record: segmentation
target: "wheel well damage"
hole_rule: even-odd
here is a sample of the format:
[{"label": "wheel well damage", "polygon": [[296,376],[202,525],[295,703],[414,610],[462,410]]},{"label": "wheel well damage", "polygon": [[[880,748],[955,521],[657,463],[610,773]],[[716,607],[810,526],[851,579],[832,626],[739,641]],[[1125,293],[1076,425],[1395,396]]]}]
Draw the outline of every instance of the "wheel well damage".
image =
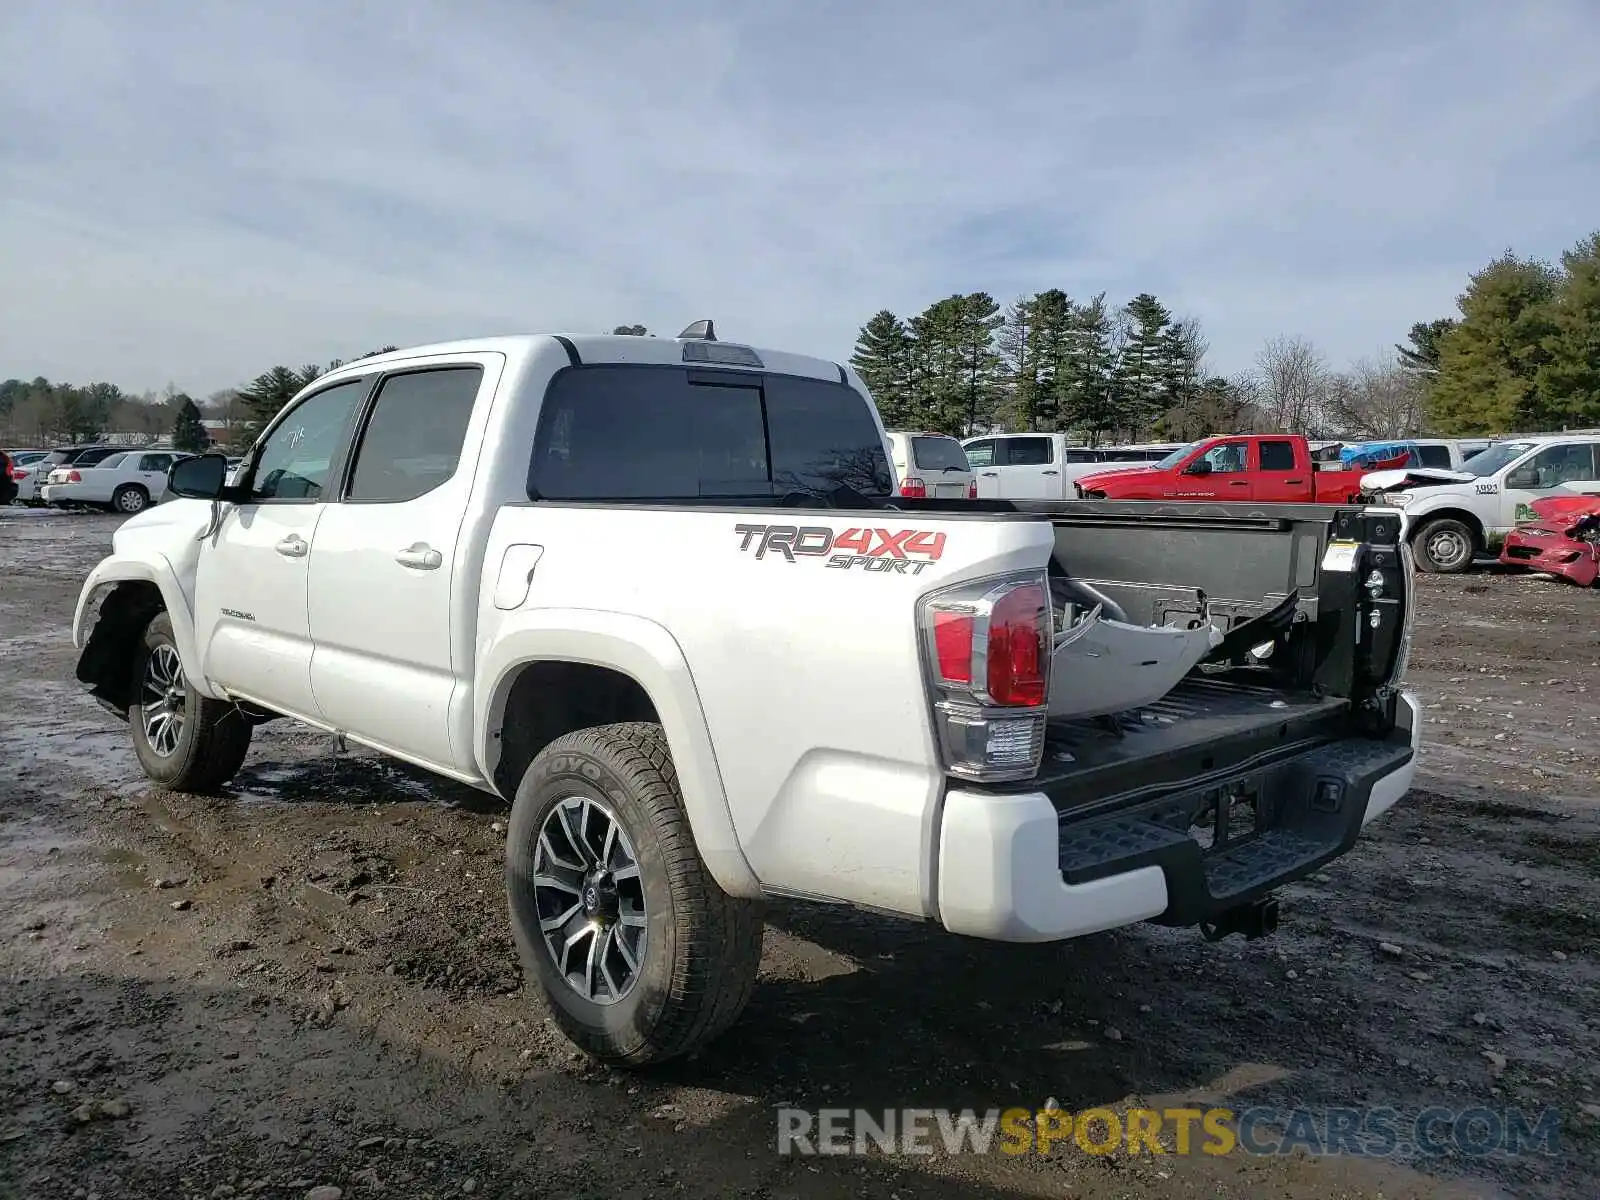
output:
[{"label": "wheel well damage", "polygon": [[90,694],[107,709],[125,718],[133,700],[133,649],[141,633],[154,615],[164,608],[163,596],[155,583],[143,580],[127,580],[115,584],[103,600],[90,635],[79,658],[76,670],[76,678],[88,687]]},{"label": "wheel well damage", "polygon": [[540,661],[525,665],[517,675],[508,692],[497,732],[501,750],[493,772],[493,783],[502,796],[513,797],[525,771],[537,754],[557,738],[580,729],[623,722],[659,722],[659,715],[647,692],[631,675],[609,668],[564,661]]}]

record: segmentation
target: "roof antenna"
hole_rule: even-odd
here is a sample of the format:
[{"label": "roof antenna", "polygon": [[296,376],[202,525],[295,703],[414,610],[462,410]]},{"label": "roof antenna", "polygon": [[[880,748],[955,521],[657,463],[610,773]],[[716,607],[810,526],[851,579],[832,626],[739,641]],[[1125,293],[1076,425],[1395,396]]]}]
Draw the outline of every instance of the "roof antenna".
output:
[{"label": "roof antenna", "polygon": [[678,340],[694,339],[709,341],[716,341],[713,323],[709,318],[692,323],[678,335]]}]

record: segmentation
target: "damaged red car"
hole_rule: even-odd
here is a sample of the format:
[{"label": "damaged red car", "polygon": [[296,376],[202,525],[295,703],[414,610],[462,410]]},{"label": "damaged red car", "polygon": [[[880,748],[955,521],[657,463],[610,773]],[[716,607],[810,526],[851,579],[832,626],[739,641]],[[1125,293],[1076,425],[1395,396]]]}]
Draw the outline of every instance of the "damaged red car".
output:
[{"label": "damaged red car", "polygon": [[1566,496],[1535,501],[1530,505],[1537,519],[1519,525],[1507,535],[1499,558],[1503,564],[1556,575],[1580,586],[1593,586],[1600,577],[1600,496]]}]

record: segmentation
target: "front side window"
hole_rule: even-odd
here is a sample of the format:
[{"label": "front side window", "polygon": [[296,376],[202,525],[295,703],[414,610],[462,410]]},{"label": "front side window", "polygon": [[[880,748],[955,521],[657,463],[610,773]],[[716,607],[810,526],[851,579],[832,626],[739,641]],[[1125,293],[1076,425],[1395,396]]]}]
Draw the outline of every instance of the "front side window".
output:
[{"label": "front side window", "polygon": [[1548,447],[1534,456],[1520,468],[1519,472],[1533,470],[1537,481],[1531,485],[1532,490],[1546,490],[1572,482],[1600,478],[1595,469],[1595,446],[1587,444],[1568,444]]},{"label": "front side window", "polygon": [[1224,442],[1213,447],[1202,456],[1201,460],[1210,464],[1211,474],[1240,473],[1246,471],[1246,457],[1247,447],[1245,442]]},{"label": "front side window", "polygon": [[388,377],[380,385],[356,453],[348,500],[398,503],[417,498],[447,482],[456,472],[483,374],[483,367],[475,365],[410,372]]},{"label": "front side window", "polygon": [[340,383],[309,396],[289,412],[260,446],[253,474],[252,500],[326,500],[333,460],[342,443],[351,418],[367,389],[367,379],[358,379]]},{"label": "front side window", "polygon": [[993,465],[995,458],[996,443],[989,439],[985,439],[967,444],[964,448],[966,457],[971,468],[975,469]]}]

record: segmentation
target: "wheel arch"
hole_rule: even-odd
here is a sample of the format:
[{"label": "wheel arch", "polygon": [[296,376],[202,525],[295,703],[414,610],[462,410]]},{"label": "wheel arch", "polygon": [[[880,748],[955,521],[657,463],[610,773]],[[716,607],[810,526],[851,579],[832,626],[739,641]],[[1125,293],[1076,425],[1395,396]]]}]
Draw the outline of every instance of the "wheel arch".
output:
[{"label": "wheel arch", "polygon": [[1475,537],[1477,551],[1483,551],[1487,546],[1487,532],[1483,521],[1474,513],[1468,509],[1451,505],[1445,505],[1410,517],[1407,535],[1409,541],[1414,542],[1429,523],[1439,519],[1452,519],[1465,524]]},{"label": "wheel arch", "polygon": [[[166,560],[115,556],[100,562],[83,585],[73,617],[73,645],[80,653],[76,676],[101,703],[126,716],[128,682],[123,677],[133,643],[155,612],[167,611],[188,684],[207,698],[215,699],[202,676],[192,613],[174,570]],[[109,591],[96,614],[94,608],[97,598]]]},{"label": "wheel arch", "polygon": [[666,628],[641,617],[595,610],[547,610],[518,614],[518,625],[493,638],[481,655],[474,720],[476,757],[482,774],[502,797],[510,799],[528,762],[550,741],[573,730],[621,721],[659,722],[668,742],[697,849],[720,887],[731,896],[755,899],[764,894],[739,842],[704,710],[683,652]]}]

